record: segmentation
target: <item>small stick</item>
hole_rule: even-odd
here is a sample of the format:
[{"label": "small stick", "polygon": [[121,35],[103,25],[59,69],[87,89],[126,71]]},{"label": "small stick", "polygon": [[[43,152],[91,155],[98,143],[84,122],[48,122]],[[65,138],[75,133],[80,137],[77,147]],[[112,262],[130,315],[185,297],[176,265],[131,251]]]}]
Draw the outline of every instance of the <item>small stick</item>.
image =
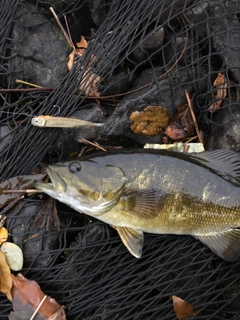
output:
[{"label": "small stick", "polygon": [[0,89],[0,93],[15,92],[29,92],[46,91],[52,91],[56,88],[52,87],[44,87],[42,88],[26,88],[10,89]]},{"label": "small stick", "polygon": [[[25,197],[23,196],[19,197],[19,195],[17,198],[12,201],[1,211],[1,215],[5,214],[8,210],[9,210],[22,199]],[[4,191],[3,192],[4,194]]]},{"label": "small stick", "polygon": [[26,190],[22,189],[18,189],[20,190],[3,190],[2,192],[3,194],[12,193],[41,193],[43,192],[36,189],[24,189]]},{"label": "small stick", "polygon": [[35,233],[37,234],[34,234],[23,241],[25,243],[30,240],[35,238],[36,237],[40,235],[40,233]]},{"label": "small stick", "polygon": [[198,138],[197,136],[192,136],[194,137],[192,137],[190,138],[186,141],[182,143],[187,144],[194,140]]},{"label": "small stick", "polygon": [[77,140],[78,142],[88,144],[93,146],[103,151],[107,151],[106,149],[102,147],[97,143],[95,142],[96,143],[91,142],[88,140],[84,138],[79,139]]},{"label": "small stick", "polygon": [[57,316],[62,313],[63,310],[64,312],[65,306],[61,306],[60,309],[59,309],[52,315],[47,319],[49,320],[53,320],[57,319]]},{"label": "small stick", "polygon": [[43,88],[43,87],[32,83],[28,82],[18,79],[16,79],[15,82],[18,83],[27,85],[37,88]]},{"label": "small stick", "polygon": [[194,113],[192,101],[190,98],[189,94],[187,90],[185,90],[185,94],[187,99],[188,104],[191,114],[194,124],[196,132],[197,132],[197,135],[200,142],[201,143],[203,144],[203,140],[200,132],[196,118]]},{"label": "small stick", "polygon": [[68,22],[66,16],[64,15],[65,22],[67,29],[69,41],[70,41],[72,48],[76,49],[73,42],[70,32]]},{"label": "small stick", "polygon": [[71,42],[68,35],[65,30],[60,21],[57,15],[52,7],[49,8],[49,9],[52,13],[58,25],[63,33],[64,36],[68,43],[71,48],[75,49],[75,47]]},{"label": "small stick", "polygon": [[46,295],[45,295],[39,304],[37,308],[31,317],[30,320],[33,320],[36,315],[38,312],[40,308],[41,307],[48,296]]}]

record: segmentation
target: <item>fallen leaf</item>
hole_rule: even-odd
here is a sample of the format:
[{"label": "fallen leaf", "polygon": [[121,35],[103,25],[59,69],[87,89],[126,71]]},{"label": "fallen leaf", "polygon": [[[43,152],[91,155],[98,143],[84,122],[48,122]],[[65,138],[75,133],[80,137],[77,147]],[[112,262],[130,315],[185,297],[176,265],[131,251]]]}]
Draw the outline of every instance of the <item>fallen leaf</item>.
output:
[{"label": "fallen leaf", "polygon": [[76,43],[76,48],[69,54],[68,67],[69,72],[72,68],[75,62],[76,57],[80,57],[84,54],[86,49],[88,45],[88,43],[84,37],[82,35],[81,38],[80,42]]},{"label": "fallen leaf", "polygon": [[6,228],[2,227],[1,229],[0,227],[0,246],[3,242],[7,241],[8,237],[8,230]]},{"label": "fallen leaf", "polygon": [[227,93],[227,83],[223,74],[219,73],[213,84],[216,87],[217,91],[215,98],[220,100],[213,103],[208,109],[208,111],[212,113],[219,109],[221,105],[224,98],[226,97]]},{"label": "fallen leaf", "polygon": [[180,298],[176,296],[172,296],[174,310],[177,316],[178,320],[183,320],[194,315],[194,311],[191,305],[185,301]]},{"label": "fallen leaf", "polygon": [[86,49],[88,47],[88,43],[83,35],[82,37],[81,35],[81,39],[80,42],[77,42],[76,45],[78,49]]},{"label": "fallen leaf", "polygon": [[[92,72],[91,67],[91,66],[87,68],[81,80],[80,79],[80,84],[79,89],[85,92],[84,93],[84,94],[91,97],[96,97],[96,98],[100,97],[98,82],[99,82],[101,78],[96,73]],[[91,65],[91,62],[90,63]]]},{"label": "fallen leaf", "polygon": [[[79,80],[80,85],[79,86],[79,90],[83,91],[85,95],[98,98],[100,96],[98,82],[99,82],[101,78],[97,74],[92,71],[91,67],[94,62],[96,62],[96,59],[94,55],[92,55],[87,65],[85,65],[81,67],[85,69],[83,76]],[[69,72],[72,69],[77,57],[82,57],[84,54],[88,46],[88,42],[86,40],[82,35],[81,37],[81,41],[77,43],[76,44],[77,48],[76,48],[70,53],[68,63],[68,68]]]},{"label": "fallen leaf", "polygon": [[5,255],[0,251],[0,291],[4,293],[11,302],[12,300],[11,290],[12,286],[12,279],[10,269],[7,263]]},{"label": "fallen leaf", "polygon": [[9,242],[5,242],[1,245],[0,249],[2,253],[3,252],[6,258],[7,263],[11,270],[15,271],[19,271],[22,269],[23,265],[23,254],[21,248],[17,245],[13,243]]},{"label": "fallen leaf", "polygon": [[53,198],[49,197],[49,198],[45,203],[44,205],[38,213],[35,219],[35,223],[41,228],[46,228],[47,232],[48,231],[50,230],[52,226],[56,226],[59,232],[60,226],[60,221],[57,212],[56,206],[56,202]]},{"label": "fallen leaf", "polygon": [[12,290],[12,294],[13,300],[12,300],[14,312],[11,312],[9,318],[10,320],[22,318],[16,318],[24,313],[25,319],[30,319],[29,314],[31,315],[37,310],[38,310],[34,320],[45,320],[50,318],[56,320],[66,320],[65,312],[61,306],[52,298],[45,295],[41,290],[37,282],[30,280],[26,279],[22,274],[18,274],[16,278],[13,274],[12,277],[13,285]]},{"label": "fallen leaf", "polygon": [[167,109],[161,106],[148,106],[142,111],[137,111],[133,112],[130,116],[130,120],[134,121],[133,122],[131,126],[131,130],[137,134],[147,135],[151,136],[159,134],[162,130],[163,128],[167,126],[168,120],[168,114]]},{"label": "fallen leaf", "polygon": [[5,181],[0,184],[0,208],[1,208],[7,205],[8,203],[21,196],[25,194],[20,192],[18,193],[12,193],[4,194],[3,191],[6,190],[20,189],[24,190],[33,188],[34,186],[33,184],[34,180],[41,180],[47,175],[45,174],[39,174],[35,175],[25,175],[17,176]]},{"label": "fallen leaf", "polygon": [[167,137],[174,141],[181,141],[191,136],[194,130],[194,123],[192,119],[191,113],[187,103],[184,103],[178,107],[178,112],[169,119],[169,122],[167,127],[164,133]]}]

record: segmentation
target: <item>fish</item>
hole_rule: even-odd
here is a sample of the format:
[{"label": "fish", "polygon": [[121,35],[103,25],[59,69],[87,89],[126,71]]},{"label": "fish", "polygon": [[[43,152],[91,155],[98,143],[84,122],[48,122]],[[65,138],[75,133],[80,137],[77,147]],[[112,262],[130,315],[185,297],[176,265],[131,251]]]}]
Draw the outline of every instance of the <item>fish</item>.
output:
[{"label": "fish", "polygon": [[79,212],[103,221],[116,229],[123,243],[132,255],[141,258],[144,239],[144,233],[163,234],[190,235],[201,241],[220,257],[230,262],[237,260],[240,255],[240,153],[233,151],[222,150],[206,151],[196,154],[190,154],[167,150],[135,149],[119,149],[114,151],[87,153],[81,157],[47,166],[47,172],[51,180],[51,183],[36,181],[34,184],[36,188]]},{"label": "fish", "polygon": [[31,120],[31,124],[34,126],[41,127],[53,127],[70,128],[82,126],[95,126],[99,127],[105,125],[102,123],[96,123],[75,118],[62,117],[43,115],[35,117],[34,116]]}]

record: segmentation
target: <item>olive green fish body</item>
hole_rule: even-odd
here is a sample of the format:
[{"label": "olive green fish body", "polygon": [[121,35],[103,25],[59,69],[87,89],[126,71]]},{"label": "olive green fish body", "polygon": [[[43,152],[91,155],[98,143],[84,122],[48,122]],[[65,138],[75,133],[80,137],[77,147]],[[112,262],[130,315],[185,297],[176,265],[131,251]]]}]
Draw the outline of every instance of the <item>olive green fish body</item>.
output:
[{"label": "olive green fish body", "polygon": [[135,150],[108,152],[91,155],[87,155],[79,159],[49,167],[48,171],[53,184],[49,187],[42,183],[36,183],[36,187],[70,206],[76,210],[97,218],[115,227],[124,243],[132,254],[140,257],[143,243],[143,232],[162,234],[164,233],[193,235],[207,245],[219,256],[230,261],[236,260],[240,255],[240,184],[240,154],[229,151],[218,150],[214,152],[205,152],[198,155],[189,155],[171,151],[159,150]]}]

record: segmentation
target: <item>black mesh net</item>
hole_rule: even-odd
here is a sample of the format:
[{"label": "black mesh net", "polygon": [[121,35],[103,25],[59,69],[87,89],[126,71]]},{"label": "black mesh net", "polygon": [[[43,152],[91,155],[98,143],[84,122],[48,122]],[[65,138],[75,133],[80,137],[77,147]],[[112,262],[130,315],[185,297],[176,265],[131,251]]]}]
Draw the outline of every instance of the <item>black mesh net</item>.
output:
[{"label": "black mesh net", "polygon": [[[128,135],[127,128],[120,129],[120,122],[114,122],[110,116],[115,114],[118,119],[129,116],[128,110],[154,102],[162,106],[167,95],[173,114],[184,97],[184,89],[194,96],[195,112],[201,129],[207,133],[209,126],[219,126],[212,115],[207,114],[208,107],[216,101],[213,83],[219,73],[223,73],[228,84],[227,93],[221,108],[229,110],[228,123],[235,121],[239,106],[240,56],[240,1],[210,0],[206,1],[168,0],[51,1],[63,25],[66,14],[74,43],[78,42],[81,34],[90,42],[84,56],[76,59],[71,73],[67,71],[67,55],[71,52],[48,8],[49,1],[3,1],[1,8],[0,67],[0,137],[1,181],[23,174],[31,174],[40,162],[57,161],[79,148],[77,142],[70,145],[66,153],[64,141],[66,132],[58,129],[32,127],[31,120],[34,115],[48,115],[69,116],[81,108],[102,108],[111,115],[105,119],[103,134],[111,136],[115,131]],[[109,226],[79,214],[61,204],[57,204],[58,214],[61,222],[60,231],[54,228],[50,231],[36,226],[34,219],[48,198],[44,196],[41,200],[36,197],[23,199],[8,212],[7,227],[14,242],[20,245],[24,253],[24,267],[21,274],[38,282],[44,292],[66,306],[67,319],[175,319],[171,296],[176,295],[192,304],[197,313],[196,319],[240,319],[240,262],[228,263],[220,259],[195,239],[185,236],[146,235],[143,256],[140,260],[131,256],[121,242],[116,232]],[[11,309],[11,303],[2,295],[0,306],[0,319],[6,319]],[[92,96],[95,80],[98,80],[100,106]],[[32,82],[42,87],[34,88],[15,81],[20,80]],[[53,32],[59,32],[58,41],[47,42]],[[48,62],[41,55],[41,47],[47,49]],[[60,42],[66,47],[62,52],[59,48]],[[129,143],[127,138],[121,145],[127,147]],[[49,23],[51,29],[44,29]]]}]

